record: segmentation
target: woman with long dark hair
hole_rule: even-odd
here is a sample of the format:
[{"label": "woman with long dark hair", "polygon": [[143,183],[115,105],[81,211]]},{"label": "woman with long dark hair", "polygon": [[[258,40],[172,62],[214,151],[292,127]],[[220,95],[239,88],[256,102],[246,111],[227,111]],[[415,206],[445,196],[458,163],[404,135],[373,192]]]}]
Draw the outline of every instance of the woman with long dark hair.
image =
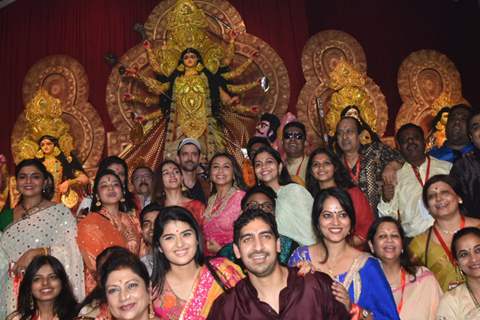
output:
[{"label": "woman with long dark hair", "polygon": [[78,232],[77,241],[85,263],[86,288],[88,293],[97,285],[94,276],[96,269],[95,258],[105,249],[114,245],[120,246],[128,249],[133,253],[138,254],[140,249],[141,240],[139,223],[134,212],[127,211],[125,200],[125,190],[121,179],[113,170],[106,169],[97,173],[94,184],[93,191],[93,201],[90,213],[78,223]]},{"label": "woman with long dark hair", "polygon": [[39,320],[43,319],[62,320],[66,320],[73,319],[77,303],[65,270],[61,262],[53,256],[46,255],[42,255],[34,258],[27,268],[19,287],[18,302],[17,310],[6,319],[11,320]]},{"label": "woman with long dark hair", "polygon": [[77,223],[70,210],[62,204],[56,204],[51,201],[53,194],[53,178],[39,159],[28,159],[20,162],[16,167],[16,187],[20,195],[19,201],[13,212],[11,223],[0,237],[0,249],[6,254],[10,268],[9,272],[0,279],[0,284],[6,284],[6,288],[2,293],[2,299],[0,299],[0,314],[2,309],[10,313],[17,307],[17,295],[18,285],[27,267],[36,256],[48,254],[54,256],[62,262],[67,271],[75,293],[78,298],[83,298],[84,293],[83,262],[76,240],[77,232]]},{"label": "woman with long dark hair", "polygon": [[[137,208],[134,195],[129,191],[128,186],[129,177],[128,174],[128,167],[125,161],[117,156],[109,156],[100,161],[98,172],[104,171],[105,169],[109,169],[113,171],[120,179],[122,181],[124,193],[124,206],[125,212],[133,212],[137,210]],[[91,209],[93,196],[91,195],[83,199],[78,209],[77,213],[88,213]]]},{"label": "woman with long dark hair", "polygon": [[432,320],[436,319],[436,314],[439,302],[442,295],[442,291],[432,272],[425,267],[413,265],[406,247],[406,241],[405,234],[401,225],[396,219],[387,216],[377,219],[372,225],[368,233],[368,243],[371,253],[382,261],[383,270],[392,290],[401,320],[410,320],[419,319]]},{"label": "woman with long dark hair", "polygon": [[311,211],[313,202],[313,198],[307,190],[299,184],[293,183],[287,170],[282,161],[279,153],[271,147],[261,147],[255,154],[252,160],[257,181],[257,184],[263,184],[273,189],[277,195],[276,204],[275,215],[279,233],[292,239],[302,245],[310,245],[315,243],[315,236],[311,227]]},{"label": "woman with long dark hair", "polygon": [[192,214],[182,207],[166,207],[161,210],[155,222],[153,241],[154,245],[153,251],[154,263],[152,278],[155,299],[153,303],[155,314],[163,319],[206,319],[210,309],[215,299],[226,290],[234,286],[239,280],[243,278],[243,274],[237,266],[225,258],[217,258],[206,260],[203,253],[203,237],[199,226]]},{"label": "woman with long dark hair", "polygon": [[203,225],[203,215],[205,210],[205,206],[201,201],[189,198],[185,194],[182,190],[183,177],[181,168],[174,160],[165,160],[160,165],[156,173],[156,177],[153,190],[153,201],[162,206],[180,206],[185,208],[191,212],[197,220],[200,225]]},{"label": "woman with long dark hair", "polygon": [[209,161],[209,170],[210,180],[212,184],[212,190],[203,219],[203,230],[206,242],[206,255],[213,256],[225,245],[233,241],[233,222],[237,219],[241,212],[241,201],[245,193],[246,188],[240,167],[232,155],[225,153],[218,153]]},{"label": "woman with long dark hair", "polygon": [[[374,319],[379,320],[396,320],[400,319],[396,307],[395,302],[379,261],[370,255],[355,248],[351,245],[351,239],[356,221],[355,209],[348,193],[338,187],[321,190],[316,196],[312,211],[312,224],[318,239],[318,243],[310,246],[299,247],[292,255],[289,261],[289,266],[295,266],[302,261],[309,263],[314,270],[326,273],[333,279],[347,290],[349,302],[343,302],[347,305],[351,302],[360,307],[366,312],[370,312]],[[333,290],[338,300],[339,289],[334,286]]]},{"label": "woman with long dark hair", "polygon": [[423,188],[422,198],[425,206],[429,211],[430,215],[434,218],[434,224],[429,229],[413,238],[409,245],[409,250],[413,260],[417,263],[426,267],[433,272],[444,292],[445,292],[463,283],[464,279],[455,264],[450,247],[452,239],[455,233],[465,227],[474,226],[478,227],[480,224],[480,220],[464,216],[462,212],[463,208],[462,203],[461,192],[457,180],[448,175],[436,175],[427,180]]},{"label": "woman with long dark hair", "polygon": [[480,259],[480,229],[476,227],[467,227],[455,233],[452,240],[451,251],[454,258],[465,279],[464,283],[445,293],[440,302],[436,319],[441,320],[469,320],[480,319],[480,270],[478,266]]},{"label": "woman with long dark hair", "polygon": [[374,219],[374,213],[365,195],[359,187],[355,186],[347,170],[337,155],[328,149],[318,148],[311,152],[307,165],[306,174],[306,187],[313,197],[322,189],[337,187],[342,189],[348,192],[352,200],[355,209],[356,219],[357,222],[355,228],[354,235],[352,239],[355,246],[359,247],[365,242],[369,228]]}]

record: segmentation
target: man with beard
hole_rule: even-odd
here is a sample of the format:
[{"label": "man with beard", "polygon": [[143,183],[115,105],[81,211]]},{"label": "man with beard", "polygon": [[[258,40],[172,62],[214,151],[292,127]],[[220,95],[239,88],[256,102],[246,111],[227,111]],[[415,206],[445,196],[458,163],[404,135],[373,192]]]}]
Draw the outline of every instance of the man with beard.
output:
[{"label": "man with beard", "polygon": [[153,174],[152,170],[148,167],[144,166],[139,166],[132,171],[132,176],[131,181],[134,188],[133,192],[135,195],[139,209],[142,209],[151,202],[151,194],[152,190]]},{"label": "man with beard", "polygon": [[177,151],[177,161],[182,169],[183,181],[183,186],[187,189],[189,198],[198,200],[205,204],[206,204],[210,193],[210,187],[208,182],[200,176],[198,174],[198,169],[200,162],[201,147],[198,140],[191,138],[184,138],[179,144]]},{"label": "man with beard", "polygon": [[305,184],[305,180],[308,157],[305,153],[306,139],[306,131],[305,127],[301,122],[294,121],[285,125],[283,132],[283,138],[282,142],[286,155],[286,163],[287,169],[293,181],[303,185]]},{"label": "man with beard", "polygon": [[335,135],[339,156],[343,162],[353,181],[366,195],[372,209],[377,213],[377,206],[380,200],[381,186],[384,183],[396,183],[395,179],[396,175],[395,171],[399,169],[404,161],[398,151],[392,149],[382,143],[378,139],[374,139],[371,143],[363,145],[360,142],[360,135],[364,130],[358,119],[350,116],[345,116],[338,122]]},{"label": "man with beard", "polygon": [[247,277],[237,283],[235,287],[228,290],[215,301],[207,319],[253,319],[300,319],[304,320],[323,319],[351,319],[345,306],[336,300],[332,292],[332,286],[336,286],[328,275],[319,272],[309,273],[304,276],[298,275],[298,269],[283,267],[278,261],[278,254],[280,250],[280,242],[274,216],[259,209],[247,209],[237,220],[234,225],[234,251],[237,258],[241,259],[247,271]]},{"label": "man with beard", "polygon": [[455,162],[451,171],[450,175],[456,178],[459,182],[462,193],[462,197],[465,210],[465,215],[476,218],[480,218],[480,198],[479,194],[480,186],[480,110],[476,109],[471,115],[468,122],[469,134],[471,140],[474,146],[474,150]]},{"label": "man with beard", "polygon": [[280,125],[280,121],[276,115],[269,113],[263,113],[260,119],[256,126],[255,137],[264,137],[269,140],[270,144],[274,143],[277,137],[277,131]]},{"label": "man with beard", "polygon": [[468,135],[467,122],[471,113],[470,107],[460,103],[459,105],[453,106],[448,116],[448,120],[446,126],[446,140],[442,147],[438,148],[433,148],[430,151],[430,155],[438,159],[445,160],[453,163],[463,155],[474,150],[473,146],[470,142]]},{"label": "man with beard", "polygon": [[434,221],[426,208],[422,200],[422,192],[425,182],[432,176],[439,174],[449,174],[452,165],[449,162],[436,159],[425,154],[425,149],[426,145],[424,135],[422,128],[412,123],[409,123],[402,126],[398,131],[396,135],[396,139],[401,153],[406,161],[402,168],[397,171],[397,185],[384,185],[382,198],[378,206],[379,216],[391,216],[400,220],[407,237],[413,237],[423,232],[431,226]]}]

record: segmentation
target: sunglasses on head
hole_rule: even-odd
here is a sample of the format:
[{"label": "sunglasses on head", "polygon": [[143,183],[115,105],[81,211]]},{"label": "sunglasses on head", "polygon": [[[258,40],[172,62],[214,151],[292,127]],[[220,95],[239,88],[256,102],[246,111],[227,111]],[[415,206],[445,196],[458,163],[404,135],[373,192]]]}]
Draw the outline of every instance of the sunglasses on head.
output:
[{"label": "sunglasses on head", "polygon": [[285,132],[283,136],[284,139],[290,139],[303,140],[305,136],[304,135],[303,133],[297,132]]}]

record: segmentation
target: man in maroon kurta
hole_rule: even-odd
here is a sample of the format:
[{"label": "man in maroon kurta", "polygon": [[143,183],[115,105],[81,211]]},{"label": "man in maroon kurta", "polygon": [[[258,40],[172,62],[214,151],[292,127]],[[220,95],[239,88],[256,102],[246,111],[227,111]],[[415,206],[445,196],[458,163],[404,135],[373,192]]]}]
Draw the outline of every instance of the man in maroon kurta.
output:
[{"label": "man in maroon kurta", "polygon": [[239,282],[236,286],[219,297],[212,306],[208,319],[246,319],[251,320],[270,319],[333,320],[350,318],[344,305],[335,300],[331,290],[332,281],[328,275],[317,272],[303,276],[297,275],[298,269],[284,267],[279,264],[277,256],[280,251],[280,242],[274,216],[257,209],[245,211],[237,220],[234,225],[234,251],[237,258],[241,259],[248,272],[248,276]]}]

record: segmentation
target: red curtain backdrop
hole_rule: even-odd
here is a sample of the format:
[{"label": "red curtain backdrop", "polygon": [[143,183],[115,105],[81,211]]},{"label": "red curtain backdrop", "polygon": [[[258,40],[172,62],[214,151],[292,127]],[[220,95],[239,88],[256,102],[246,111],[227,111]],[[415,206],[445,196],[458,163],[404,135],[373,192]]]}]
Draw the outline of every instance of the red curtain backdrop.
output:
[{"label": "red curtain backdrop", "polygon": [[[244,18],[248,32],[261,38],[272,46],[282,58],[288,70],[291,83],[291,97],[289,110],[294,112],[298,94],[304,83],[300,60],[303,47],[309,37],[319,31],[333,28],[345,31],[353,35],[364,47],[368,62],[368,73],[382,89],[387,98],[390,120],[387,134],[393,134],[393,119],[401,103],[396,84],[397,72],[402,60],[411,52],[426,48],[438,50],[446,54],[454,61],[462,76],[464,96],[474,105],[480,105],[480,92],[477,88],[477,78],[480,71],[480,50],[478,43],[480,28],[480,10],[476,0],[409,0],[395,1],[373,0],[357,1],[339,0],[331,1],[309,0],[230,0]],[[105,91],[110,69],[102,59],[106,52],[114,52],[121,55],[140,41],[139,37],[132,29],[135,22],[145,22],[150,12],[160,2],[156,0],[18,0],[0,10],[0,99],[2,114],[0,118],[0,152],[10,158],[10,136],[14,123],[24,107],[21,96],[23,80],[29,68],[44,56],[55,54],[67,54],[78,60],[86,69],[90,85],[90,101],[98,111],[108,132],[113,129],[105,105]]]},{"label": "red curtain backdrop", "polygon": [[410,53],[423,49],[432,49],[446,54],[454,63],[461,74],[463,95],[471,104],[480,107],[480,90],[478,90],[478,78],[480,71],[480,2],[476,0],[401,0],[394,1],[376,0],[353,1],[349,0],[322,1],[316,0],[307,0],[306,5],[310,35],[326,29],[338,29],[349,33],[357,39],[366,52],[369,76],[379,85],[385,95],[389,109],[389,121],[386,134],[394,135],[394,120],[401,103],[397,85],[397,73],[401,63]]},{"label": "red curtain backdrop", "polygon": [[[103,59],[106,52],[114,52],[120,56],[130,48],[140,42],[140,36],[131,29],[136,22],[144,23],[152,10],[160,1],[154,0],[33,0],[18,0],[0,10],[0,94],[2,106],[0,152],[7,155],[11,161],[10,146],[10,136],[14,123],[24,107],[22,100],[22,90],[23,80],[30,67],[43,57],[54,54],[67,54],[78,60],[85,68],[90,84],[90,101],[100,114],[107,131],[113,130],[105,104],[105,91],[110,69]],[[304,0],[236,0],[231,2],[241,14],[246,24],[248,32],[261,38],[272,46],[283,59],[289,71],[292,87],[290,110],[294,110],[295,103],[303,82],[300,64],[301,50],[308,37],[308,26],[305,16]]]}]

